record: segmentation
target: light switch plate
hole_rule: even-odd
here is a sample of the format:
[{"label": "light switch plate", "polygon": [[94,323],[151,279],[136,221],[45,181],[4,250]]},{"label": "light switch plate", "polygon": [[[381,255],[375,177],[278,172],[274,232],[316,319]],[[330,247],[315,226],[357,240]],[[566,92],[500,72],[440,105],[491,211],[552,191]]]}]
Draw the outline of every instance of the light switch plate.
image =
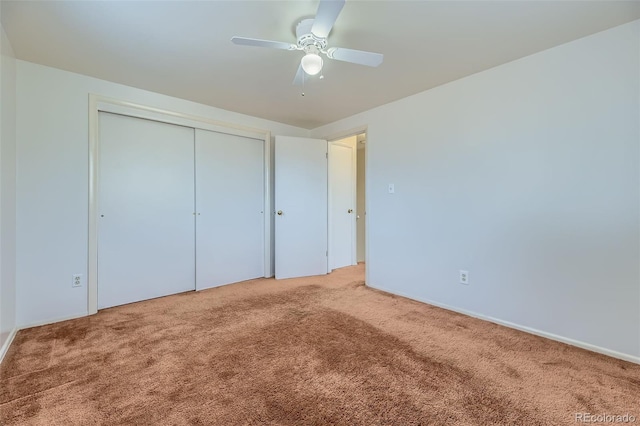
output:
[{"label": "light switch plate", "polygon": [[394,184],[389,184],[388,187],[388,192],[391,194],[395,193],[395,189]]}]

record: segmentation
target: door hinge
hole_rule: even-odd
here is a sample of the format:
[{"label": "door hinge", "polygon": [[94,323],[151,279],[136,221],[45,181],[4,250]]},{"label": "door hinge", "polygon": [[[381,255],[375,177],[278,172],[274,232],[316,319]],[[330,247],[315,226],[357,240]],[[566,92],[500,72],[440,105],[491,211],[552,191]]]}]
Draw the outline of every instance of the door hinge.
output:
[{"label": "door hinge", "polygon": [[325,153],[325,156],[327,160],[328,158],[328,153]]},{"label": "door hinge", "polygon": [[328,257],[328,251],[326,251],[325,256]]}]

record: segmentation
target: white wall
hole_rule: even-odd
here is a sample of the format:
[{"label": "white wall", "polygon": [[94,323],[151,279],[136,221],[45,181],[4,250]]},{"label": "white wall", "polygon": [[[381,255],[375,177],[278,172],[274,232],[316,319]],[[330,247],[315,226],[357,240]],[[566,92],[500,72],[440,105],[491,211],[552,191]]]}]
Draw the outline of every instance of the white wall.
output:
[{"label": "white wall", "polygon": [[[367,153],[369,285],[400,294],[525,327],[602,351],[640,361],[640,260],[639,138],[640,20],[497,67],[311,131],[313,137],[330,137],[367,124]],[[470,271],[470,286],[457,283],[460,268]],[[395,183],[395,194],[387,194],[387,184]]]},{"label": "white wall", "polygon": [[80,288],[71,288],[71,274],[83,273],[86,282],[88,251],[88,94],[93,93],[155,107],[271,131],[273,135],[308,136],[308,130],[298,128],[100,80],[19,60],[17,64],[17,215],[17,319],[19,327],[87,314],[87,284]]},{"label": "white wall", "polygon": [[16,262],[16,120],[16,63],[11,45],[6,36],[4,29],[0,26],[1,49],[0,62],[0,359],[2,359],[3,349],[15,328],[16,322],[16,288],[15,284]]}]

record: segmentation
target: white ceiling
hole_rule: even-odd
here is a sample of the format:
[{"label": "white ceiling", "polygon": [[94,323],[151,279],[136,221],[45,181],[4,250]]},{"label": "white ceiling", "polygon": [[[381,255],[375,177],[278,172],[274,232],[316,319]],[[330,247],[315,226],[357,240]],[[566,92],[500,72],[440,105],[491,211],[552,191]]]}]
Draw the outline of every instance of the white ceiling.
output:
[{"label": "white ceiling", "polygon": [[234,35],[295,43],[294,28],[299,19],[315,16],[318,0],[282,1],[104,1],[10,1],[2,0],[2,24],[12,44],[17,58],[259,117],[307,128],[313,128],[448,82],[584,36],[640,18],[640,2],[588,1],[352,1],[348,0],[329,37],[329,45],[384,53],[384,63],[377,69],[326,59],[323,80],[314,79],[307,84],[302,98],[300,88],[291,84],[303,53],[233,45],[229,39]]}]

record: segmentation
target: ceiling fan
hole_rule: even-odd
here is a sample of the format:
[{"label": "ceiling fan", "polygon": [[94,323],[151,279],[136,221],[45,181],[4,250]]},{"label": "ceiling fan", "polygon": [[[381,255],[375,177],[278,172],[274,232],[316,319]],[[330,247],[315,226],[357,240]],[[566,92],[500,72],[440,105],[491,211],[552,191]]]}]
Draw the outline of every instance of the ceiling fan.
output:
[{"label": "ceiling fan", "polygon": [[345,3],[345,0],[320,0],[315,18],[302,20],[296,27],[297,44],[284,42],[265,40],[234,36],[231,40],[234,44],[305,52],[293,82],[294,85],[303,84],[305,77],[305,73],[311,76],[318,74],[322,70],[323,64],[321,53],[332,59],[369,66],[376,67],[383,62],[383,54],[336,47],[327,48],[327,38],[333,26]]}]

